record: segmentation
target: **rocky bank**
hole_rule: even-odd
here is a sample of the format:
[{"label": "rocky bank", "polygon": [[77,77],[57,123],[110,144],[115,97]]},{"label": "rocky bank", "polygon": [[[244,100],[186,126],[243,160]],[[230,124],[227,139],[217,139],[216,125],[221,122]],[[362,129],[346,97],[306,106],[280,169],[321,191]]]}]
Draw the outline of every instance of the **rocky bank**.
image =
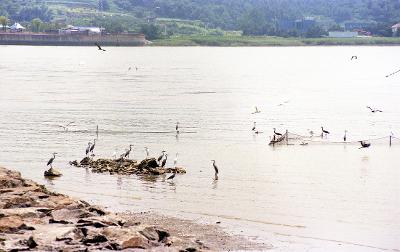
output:
[{"label": "rocky bank", "polygon": [[83,251],[106,250],[120,250],[137,251],[141,250],[160,251],[201,251],[212,250],[216,251],[239,250],[262,250],[268,248],[237,236],[231,236],[224,232],[217,225],[204,225],[182,220],[154,215],[150,213],[111,213],[99,207],[91,205],[84,201],[72,198],[61,194],[48,191],[45,187],[27,179],[23,179],[20,173],[0,167],[0,251],[24,251],[28,250],[45,251]]}]

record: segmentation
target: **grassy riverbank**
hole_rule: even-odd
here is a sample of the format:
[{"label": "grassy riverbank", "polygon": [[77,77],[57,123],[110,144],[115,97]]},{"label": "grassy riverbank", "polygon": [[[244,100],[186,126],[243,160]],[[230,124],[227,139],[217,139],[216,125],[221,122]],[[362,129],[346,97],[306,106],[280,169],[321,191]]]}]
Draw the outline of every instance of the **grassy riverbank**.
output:
[{"label": "grassy riverbank", "polygon": [[207,36],[198,36],[183,36],[161,39],[153,41],[152,46],[307,46],[340,45],[400,45],[400,38],[382,37],[349,38],[288,38],[265,36]]}]

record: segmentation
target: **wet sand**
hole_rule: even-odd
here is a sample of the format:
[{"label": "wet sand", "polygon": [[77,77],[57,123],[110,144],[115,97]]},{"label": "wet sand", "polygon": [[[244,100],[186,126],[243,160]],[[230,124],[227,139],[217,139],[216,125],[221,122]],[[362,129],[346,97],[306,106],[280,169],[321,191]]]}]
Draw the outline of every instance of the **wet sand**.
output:
[{"label": "wet sand", "polygon": [[26,250],[49,251],[60,250],[77,251],[100,250],[146,249],[152,251],[196,251],[213,250],[217,251],[240,250],[264,250],[270,247],[265,244],[260,244],[248,240],[243,237],[229,235],[216,225],[204,225],[184,220],[156,215],[149,212],[137,213],[111,213],[100,207],[91,205],[84,201],[72,198],[68,196],[48,191],[45,187],[27,179],[23,179],[20,173],[0,167],[0,251],[12,251]]}]

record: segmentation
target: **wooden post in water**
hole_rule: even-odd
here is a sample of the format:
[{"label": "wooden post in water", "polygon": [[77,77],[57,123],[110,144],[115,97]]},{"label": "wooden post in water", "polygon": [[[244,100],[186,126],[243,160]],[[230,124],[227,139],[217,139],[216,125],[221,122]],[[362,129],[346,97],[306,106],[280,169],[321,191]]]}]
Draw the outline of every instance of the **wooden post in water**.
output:
[{"label": "wooden post in water", "polygon": [[287,129],[285,135],[286,133],[286,140],[287,146],[289,144],[288,141],[288,131]]}]

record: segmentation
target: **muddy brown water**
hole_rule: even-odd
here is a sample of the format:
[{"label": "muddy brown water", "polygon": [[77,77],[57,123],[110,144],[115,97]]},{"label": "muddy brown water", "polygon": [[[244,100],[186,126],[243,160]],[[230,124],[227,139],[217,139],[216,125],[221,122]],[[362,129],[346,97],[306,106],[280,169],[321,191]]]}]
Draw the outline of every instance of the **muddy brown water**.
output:
[{"label": "muddy brown water", "polygon": [[[375,251],[400,249],[400,194],[399,143],[389,147],[387,140],[373,141],[370,149],[359,149],[357,144],[329,144],[343,139],[344,130],[348,130],[348,141],[379,138],[391,134],[400,135],[400,74],[385,78],[388,73],[398,70],[400,54],[396,47],[205,48],[108,48],[104,53],[89,47],[52,47],[0,46],[0,165],[23,172],[23,176],[44,184],[54,190],[84,199],[116,211],[150,211],[203,223],[221,222],[221,227],[234,234],[242,234],[256,240],[271,244],[275,251]],[[111,157],[114,152],[120,153],[134,143],[134,158],[145,158],[144,146],[148,146],[153,157],[165,149],[169,155],[167,166],[172,165],[175,153],[179,153],[178,165],[186,167],[189,173],[177,176],[173,182],[166,182],[165,177],[129,176],[95,174],[82,168],[69,167],[68,161],[82,158],[88,141],[96,137],[96,125],[100,125],[95,154],[100,157]],[[321,125],[330,131],[330,136],[321,143],[272,147],[267,145],[274,127],[280,132],[289,131],[306,135],[309,128],[319,134]],[[65,175],[51,182],[42,178],[45,165],[52,152],[58,152],[55,164]],[[215,159],[220,170],[219,181],[214,181],[211,159]],[[383,109],[383,113],[371,114],[366,105]],[[75,121],[67,132],[57,125]],[[262,134],[252,135],[253,120]],[[182,128],[178,138],[174,131],[177,120]],[[256,105],[262,113],[252,114]],[[358,55],[358,60],[350,61],[351,55]]]}]

